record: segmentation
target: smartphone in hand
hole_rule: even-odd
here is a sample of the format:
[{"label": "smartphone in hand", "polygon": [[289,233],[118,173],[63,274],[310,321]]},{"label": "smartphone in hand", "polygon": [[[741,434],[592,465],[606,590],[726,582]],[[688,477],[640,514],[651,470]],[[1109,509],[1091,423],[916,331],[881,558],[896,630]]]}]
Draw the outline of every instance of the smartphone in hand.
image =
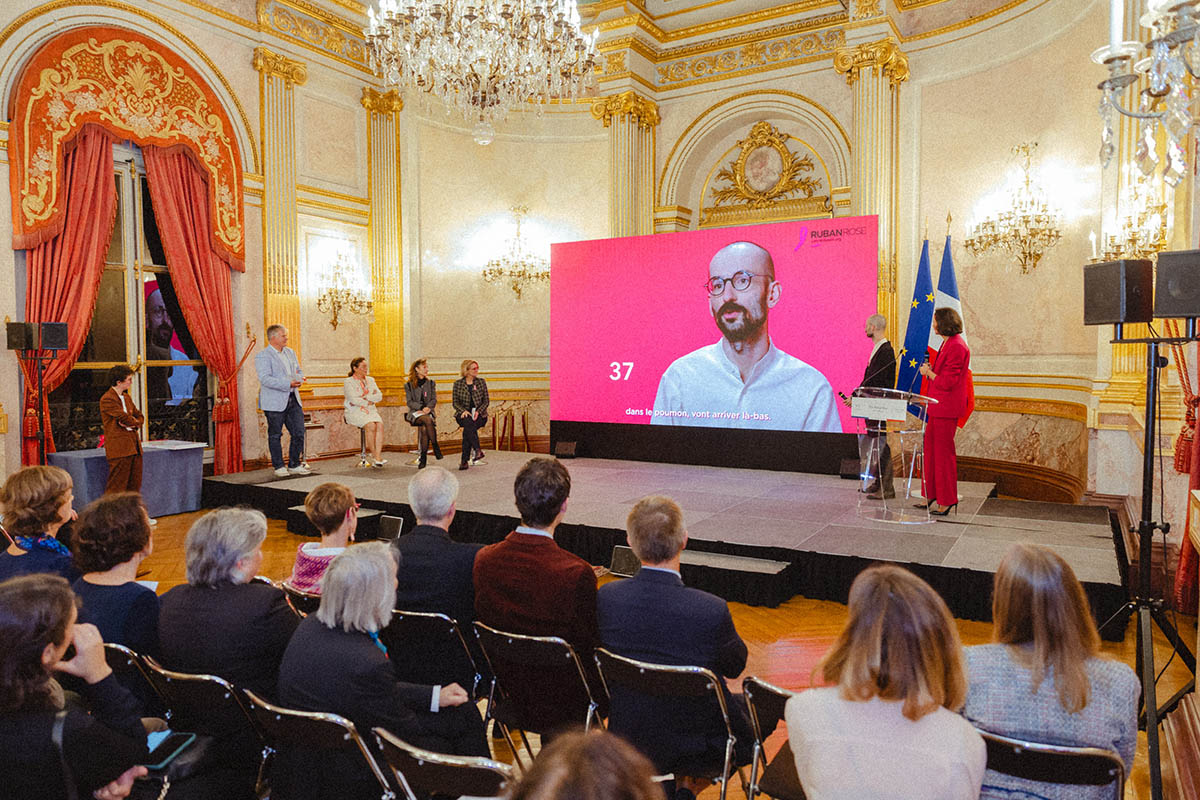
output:
[{"label": "smartphone in hand", "polygon": [[147,735],[147,745],[149,752],[144,766],[151,771],[161,770],[165,768],[197,738],[195,733],[174,732],[169,730],[154,732]]}]

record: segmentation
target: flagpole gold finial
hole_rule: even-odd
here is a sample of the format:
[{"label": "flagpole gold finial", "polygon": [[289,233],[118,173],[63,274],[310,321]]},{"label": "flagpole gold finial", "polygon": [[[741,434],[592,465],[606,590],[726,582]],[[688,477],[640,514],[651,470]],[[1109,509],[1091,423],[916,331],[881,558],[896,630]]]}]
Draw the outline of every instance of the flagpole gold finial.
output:
[{"label": "flagpole gold finial", "polygon": [[949,237],[950,235],[950,231],[952,219],[952,215],[949,211],[946,219],[947,227],[946,232],[946,236]]}]

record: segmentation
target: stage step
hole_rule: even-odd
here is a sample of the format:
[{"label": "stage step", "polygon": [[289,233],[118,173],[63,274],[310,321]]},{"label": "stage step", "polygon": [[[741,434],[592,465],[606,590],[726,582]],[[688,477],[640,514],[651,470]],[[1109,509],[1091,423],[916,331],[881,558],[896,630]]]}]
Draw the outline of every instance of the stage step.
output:
[{"label": "stage step", "polygon": [[[358,522],[355,535],[355,541],[366,541],[378,538],[379,532],[379,521],[384,512],[379,510],[366,508],[358,508]],[[303,536],[314,538],[319,538],[320,534],[306,517],[304,504],[288,507],[286,515],[287,530],[292,533]]]},{"label": "stage step", "polygon": [[[774,607],[793,596],[796,592],[791,585],[790,562],[701,551],[685,550],[680,555],[681,576],[687,586],[704,590],[730,601]],[[628,546],[617,545],[613,549],[610,571],[615,575],[626,577],[633,575],[641,564]]]}]

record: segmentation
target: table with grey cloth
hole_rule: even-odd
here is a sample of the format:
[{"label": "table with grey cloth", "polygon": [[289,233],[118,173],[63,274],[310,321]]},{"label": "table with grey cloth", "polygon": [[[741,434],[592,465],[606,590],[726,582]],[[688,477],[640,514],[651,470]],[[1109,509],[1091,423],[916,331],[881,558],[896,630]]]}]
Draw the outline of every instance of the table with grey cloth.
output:
[{"label": "table with grey cloth", "polygon": [[[141,492],[150,517],[166,516],[200,509],[205,443],[174,440],[143,442],[143,479]],[[103,494],[109,471],[104,448],[47,453],[47,463],[63,468],[71,475],[74,495],[73,507],[78,511]]]}]

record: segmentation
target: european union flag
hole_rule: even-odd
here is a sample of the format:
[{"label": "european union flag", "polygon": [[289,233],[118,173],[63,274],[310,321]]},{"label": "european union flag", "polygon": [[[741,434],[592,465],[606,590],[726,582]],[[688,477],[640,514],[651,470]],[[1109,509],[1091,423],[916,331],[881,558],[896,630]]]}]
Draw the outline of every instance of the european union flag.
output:
[{"label": "european union flag", "polygon": [[[935,306],[935,300],[929,254],[929,243],[927,238],[922,247],[904,340],[904,346],[899,358],[899,366],[896,388],[902,391],[920,392],[922,382],[919,367],[926,357]],[[919,406],[909,404],[909,412],[924,419],[924,410]]]}]

